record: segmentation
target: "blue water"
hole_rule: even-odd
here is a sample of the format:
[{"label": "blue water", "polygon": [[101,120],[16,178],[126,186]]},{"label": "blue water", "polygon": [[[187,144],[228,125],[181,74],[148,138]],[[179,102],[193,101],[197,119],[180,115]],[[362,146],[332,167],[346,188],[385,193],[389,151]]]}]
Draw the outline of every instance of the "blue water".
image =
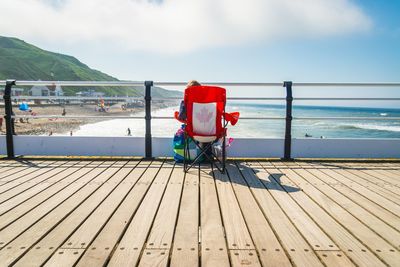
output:
[{"label": "blue water", "polygon": [[[306,134],[318,138],[322,137],[329,138],[400,138],[400,120],[300,120],[293,120],[292,135],[295,138],[304,138]],[[376,118],[395,117],[400,118],[400,109],[366,108],[354,107],[334,107],[312,106],[293,106],[293,117],[371,117]],[[247,137],[280,137],[284,136],[285,124],[285,120],[241,120],[237,129],[232,128],[233,133],[237,132],[242,134],[245,128]],[[236,103],[227,106],[227,111],[240,111],[242,117],[285,117],[286,111],[285,106],[281,105],[258,104]]]},{"label": "blue water", "polygon": [[[292,133],[292,137],[297,138],[305,138],[306,133],[315,138],[325,137],[323,138],[400,138],[400,120],[381,121],[379,120],[293,120]],[[332,107],[302,106],[293,106],[293,117],[372,117],[377,118],[392,117],[396,117],[400,118],[400,109],[356,108]],[[133,136],[144,136],[144,120],[126,119],[113,119],[115,120],[103,121],[81,126],[79,130],[75,131],[73,135],[90,136],[125,136],[129,126]],[[285,120],[239,120],[236,126],[228,126],[228,136],[235,138],[239,137],[262,138],[283,138],[285,130]],[[285,106],[281,105],[260,104],[231,102],[227,106],[227,111],[239,111],[242,117],[285,117]],[[155,137],[173,137],[174,133],[179,129],[181,124],[173,119],[169,120],[163,119],[152,119],[152,135]],[[152,116],[173,116],[174,111],[178,110],[178,106],[161,109],[152,111]],[[134,116],[144,116],[143,112]]]}]

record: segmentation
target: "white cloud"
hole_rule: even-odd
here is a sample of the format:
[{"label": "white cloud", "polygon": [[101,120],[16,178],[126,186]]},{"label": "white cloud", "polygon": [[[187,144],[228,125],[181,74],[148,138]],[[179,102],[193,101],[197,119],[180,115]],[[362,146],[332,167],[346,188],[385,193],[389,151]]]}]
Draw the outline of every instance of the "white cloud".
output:
[{"label": "white cloud", "polygon": [[162,1],[128,0],[1,0],[0,35],[13,36],[56,43],[72,43],[83,42],[94,45],[118,45],[121,49],[149,51],[163,53],[183,53],[209,47],[236,45],[257,42],[266,42],[279,38],[303,38],[338,35],[367,31],[373,23],[364,12],[349,0],[166,0]]}]

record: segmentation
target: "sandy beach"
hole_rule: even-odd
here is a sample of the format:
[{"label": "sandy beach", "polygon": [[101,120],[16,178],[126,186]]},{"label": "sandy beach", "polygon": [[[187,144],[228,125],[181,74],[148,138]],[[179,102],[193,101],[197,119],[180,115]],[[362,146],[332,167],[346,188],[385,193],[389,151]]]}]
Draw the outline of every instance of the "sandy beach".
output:
[{"label": "sandy beach", "polygon": [[[99,118],[72,119],[56,118],[36,118],[33,116],[28,119],[15,119],[15,130],[17,135],[45,135],[67,133],[72,131],[72,135],[80,126],[87,124],[112,119],[106,117],[115,116],[131,116],[144,111],[143,107],[130,108],[125,110],[121,108],[122,103],[118,103],[111,106],[106,107],[107,112],[99,112],[97,107],[95,104],[73,105],[57,105],[39,106],[29,105],[35,115],[48,115],[62,115],[64,108],[67,116],[98,116]],[[167,107],[170,103],[153,103],[153,110]],[[30,115],[29,112],[20,111],[17,106],[13,106],[13,110],[16,115]],[[1,134],[5,134],[5,124],[3,120]],[[3,117],[4,115],[4,107],[0,107],[0,111]]]}]

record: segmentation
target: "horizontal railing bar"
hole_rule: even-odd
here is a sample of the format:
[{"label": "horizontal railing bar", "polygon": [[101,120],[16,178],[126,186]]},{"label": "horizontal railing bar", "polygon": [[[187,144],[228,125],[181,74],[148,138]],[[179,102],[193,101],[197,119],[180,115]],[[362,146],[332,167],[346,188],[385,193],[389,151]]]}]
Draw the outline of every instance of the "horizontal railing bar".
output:
[{"label": "horizontal railing bar", "polygon": [[[400,87],[400,82],[388,83],[379,83],[375,82],[367,83],[356,83],[358,82],[350,83],[339,83],[341,82],[335,83],[298,83],[294,82],[292,86],[339,86],[346,87],[357,86],[355,87],[364,86],[380,86],[387,87],[385,86],[394,87]],[[283,86],[283,82],[203,82],[203,84],[211,85],[230,86]],[[154,85],[161,86],[186,86],[187,82],[154,82]]]},{"label": "horizontal railing bar", "polygon": [[327,86],[348,87],[400,87],[400,83],[399,82],[395,82],[391,83],[390,82],[386,83],[373,83],[375,82],[367,83],[360,83],[356,82],[352,83],[339,83],[341,82],[335,83],[301,83],[293,82],[293,87],[296,86],[318,86],[322,87]]},{"label": "horizontal railing bar", "polygon": [[[120,96],[112,97],[91,97],[69,96],[12,96],[11,98],[14,100],[75,100],[101,100],[99,99],[108,100],[143,100],[145,97],[118,97]],[[320,98],[295,97],[292,99],[301,101],[305,100],[309,101],[316,100],[335,100],[333,101],[350,100],[368,101],[372,100],[387,101],[393,100],[394,101],[399,101],[400,98],[357,98],[353,97],[345,98],[336,98],[332,97]],[[273,100],[287,100],[283,97],[228,97],[227,100],[250,100],[254,101]],[[182,100],[182,97],[153,97],[152,100]]]},{"label": "horizontal railing bar", "polygon": [[101,100],[99,99],[106,100],[142,100],[145,98],[143,97],[93,97],[88,97],[82,96],[84,97],[76,96],[12,96],[11,98],[14,100],[25,100],[29,99],[34,100]]},{"label": "horizontal railing bar", "polygon": [[[256,100],[254,101],[261,100],[284,100],[287,98],[281,97],[227,97],[227,100]],[[152,100],[182,100],[182,97],[152,97]]]},{"label": "horizontal railing bar", "polygon": [[[16,84],[18,86],[32,86],[36,85],[45,86],[51,86],[55,84],[62,86],[144,86],[144,81],[18,81],[17,79]],[[292,86],[328,86],[351,87],[355,86],[356,87],[372,86],[379,87],[400,87],[400,82],[373,82],[369,83],[351,82],[338,82],[334,83],[324,82],[294,82]],[[225,86],[283,86],[283,82],[203,82],[203,84]],[[156,86],[186,86],[188,82],[168,82],[158,81],[153,83],[155,87]],[[5,85],[6,81],[1,79],[0,84]]]},{"label": "horizontal railing bar", "polygon": [[[283,120],[286,118],[284,117],[240,117],[240,120],[254,120],[258,119],[263,120]],[[175,119],[174,117],[170,116],[152,116],[152,119]]]},{"label": "horizontal railing bar", "polygon": [[[348,97],[338,98],[334,97],[318,98],[294,97],[293,100],[358,100],[362,101],[375,100],[380,100],[384,101],[393,100],[400,100],[400,98],[362,98]],[[286,98],[284,97],[227,97],[227,100],[252,100],[256,101],[261,100],[286,100]],[[151,99],[156,100],[180,100],[183,98],[181,97],[154,97]]]},{"label": "horizontal railing bar", "polygon": [[352,97],[346,98],[328,98],[330,97],[324,98],[315,98],[297,97],[292,98],[295,100],[355,100],[362,101],[377,100],[381,101],[396,100],[394,101],[400,100],[400,98],[356,98]]},{"label": "horizontal railing bar", "polygon": [[[202,82],[202,84],[207,85],[226,86],[276,86],[283,86],[283,82]],[[171,82],[155,81],[157,82],[153,82],[154,86],[186,86],[188,82]]]},{"label": "horizontal railing bar", "polygon": [[[87,118],[102,119],[106,118],[111,119],[144,119],[144,116],[83,116],[73,116],[51,115],[15,115],[11,118],[26,118],[30,119],[49,118],[77,119],[83,119]],[[294,120],[400,120],[400,117],[293,117]],[[240,117],[240,120],[285,120],[285,117]],[[152,119],[175,119],[174,117],[170,116],[152,116]]]},{"label": "horizontal railing bar", "polygon": [[293,117],[294,120],[400,120],[400,117]]},{"label": "horizontal railing bar", "polygon": [[[17,80],[15,84],[17,86],[50,86],[55,85],[66,86],[116,86],[120,87],[131,86],[144,86],[144,81],[21,81]],[[1,84],[5,85],[7,81],[0,81],[0,85]]]},{"label": "horizontal railing bar", "polygon": [[[73,116],[51,115],[34,115],[36,116],[28,115],[15,115],[11,117],[16,119],[20,118],[29,119],[31,119],[49,118],[50,119],[60,118],[65,119],[82,119],[89,118],[102,119],[106,118],[111,119],[143,119],[146,117],[136,116],[133,117],[129,116]],[[286,118],[282,117],[244,117],[239,119],[244,120],[254,120],[258,119],[263,120],[283,120]],[[155,119],[175,119],[174,117],[170,116],[153,116],[150,118]]]},{"label": "horizontal railing bar", "polygon": [[52,115],[33,115],[35,116],[29,115],[15,115],[11,117],[16,119],[20,118],[31,119],[38,119],[43,118],[54,119],[58,118],[69,119],[84,119],[88,118],[93,119],[143,119],[146,117],[142,116],[72,116]]},{"label": "horizontal railing bar", "polygon": [[[400,87],[400,82],[388,83],[379,83],[375,82],[367,83],[356,83],[358,82],[350,83],[345,83],[347,82],[341,83],[342,82],[334,83],[327,83],[329,82],[323,83],[298,83],[294,82],[292,86],[331,86],[350,87],[354,86],[358,87],[363,86],[378,86],[387,87],[385,86],[394,87]],[[226,86],[283,86],[283,82],[203,82],[203,84],[211,85]],[[154,82],[154,85],[161,86],[185,86],[188,84],[185,82]]]}]

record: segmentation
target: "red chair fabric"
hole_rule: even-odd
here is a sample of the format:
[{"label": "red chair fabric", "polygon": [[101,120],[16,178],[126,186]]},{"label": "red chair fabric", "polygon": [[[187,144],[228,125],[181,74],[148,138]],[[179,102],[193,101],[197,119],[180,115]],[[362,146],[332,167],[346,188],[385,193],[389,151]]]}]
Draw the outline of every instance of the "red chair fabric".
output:
[{"label": "red chair fabric", "polygon": [[193,114],[193,107],[195,103],[204,104],[211,103],[215,103],[216,105],[215,134],[211,134],[219,138],[224,135],[222,120],[226,102],[226,91],[224,88],[212,86],[192,86],[185,90],[184,98],[184,102],[186,107],[187,121],[186,132],[190,137],[197,136],[211,136],[197,132],[196,132],[193,126],[193,116],[197,114]]},{"label": "red chair fabric", "polygon": [[226,90],[223,88],[215,86],[193,86],[186,88],[184,95],[184,101],[186,108],[186,116],[187,120],[183,121],[179,119],[179,113],[177,110],[174,114],[175,119],[181,122],[186,124],[186,130],[187,134],[191,137],[198,136],[210,136],[195,131],[193,124],[193,118],[194,114],[193,105],[196,104],[202,104],[215,103],[216,107],[215,134],[211,135],[217,138],[223,137],[226,132],[224,129],[226,127],[222,123],[222,118],[226,121],[231,123],[231,125],[235,125],[239,118],[240,114],[239,112],[225,113],[226,97]]}]

